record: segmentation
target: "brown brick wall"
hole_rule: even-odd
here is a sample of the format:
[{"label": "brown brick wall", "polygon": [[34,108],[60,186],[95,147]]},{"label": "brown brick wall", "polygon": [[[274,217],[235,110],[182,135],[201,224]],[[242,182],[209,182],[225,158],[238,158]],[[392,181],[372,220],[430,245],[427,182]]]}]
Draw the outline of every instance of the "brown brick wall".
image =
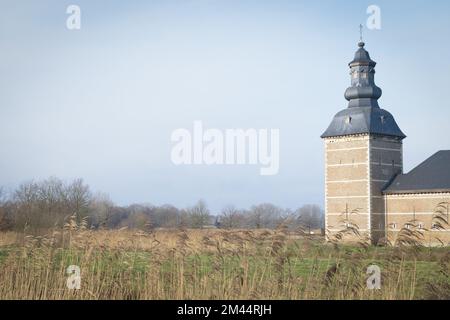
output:
[{"label": "brown brick wall", "polygon": [[326,139],[327,149],[330,150],[342,149],[367,147],[367,135],[360,135],[362,136],[346,137],[328,138]]},{"label": "brown brick wall", "polygon": [[394,161],[394,164],[401,164],[402,161],[401,150],[397,151],[384,150],[380,149],[374,149],[371,149],[371,153],[372,163],[380,164],[392,164],[392,161]]},{"label": "brown brick wall", "polygon": [[340,230],[345,229],[345,226],[343,225],[344,221],[348,221],[352,223],[353,224],[357,225],[360,230],[367,230],[367,227],[368,215],[364,214],[351,214],[347,215],[343,214],[344,215],[329,215],[328,218],[328,228],[331,229],[336,229]]},{"label": "brown brick wall", "polygon": [[[368,135],[360,135],[362,136],[345,137],[330,139],[325,139],[325,170],[326,174],[325,178],[326,226],[327,230],[342,230],[346,227],[342,224],[342,219],[347,219],[358,226],[361,232],[368,229],[369,219],[368,210],[369,196],[368,191],[369,187],[368,182],[369,155],[368,157],[369,139]],[[350,213],[355,210],[359,210],[358,214]],[[327,235],[331,236],[334,232],[331,232]],[[349,237],[350,242],[355,239]],[[347,216],[344,212],[348,212]]]},{"label": "brown brick wall", "polygon": [[338,166],[327,166],[327,172],[328,180],[332,181],[351,180],[367,179],[367,164],[363,164],[347,165],[343,164]]},{"label": "brown brick wall", "polygon": [[368,196],[368,181],[353,181],[351,182],[327,182],[327,197],[344,196]]},{"label": "brown brick wall", "polygon": [[388,137],[371,136],[370,141],[370,175],[371,179],[370,188],[370,211],[371,215],[370,220],[370,225],[372,242],[376,244],[380,241],[385,240],[386,234],[385,201],[382,194],[382,190],[391,179],[397,174],[402,172],[402,142]]},{"label": "brown brick wall", "polygon": [[399,141],[395,139],[388,137],[372,136],[371,143],[372,147],[377,148],[399,149]]},{"label": "brown brick wall", "polygon": [[328,209],[327,211],[331,213],[342,213],[346,211],[346,204],[349,205],[350,211],[355,209],[359,209],[359,212],[364,213],[368,213],[368,202],[367,198],[352,198],[350,203],[349,199],[341,198],[329,198],[328,201]]},{"label": "brown brick wall", "polygon": [[348,152],[348,150],[342,149],[340,150],[334,150],[329,152],[328,155],[328,164],[334,164],[351,163],[355,162],[356,163],[367,162],[368,158],[367,150],[363,149],[352,150],[352,152]]},{"label": "brown brick wall", "polygon": [[376,213],[378,214],[383,213],[384,215],[385,211],[385,201],[384,197],[378,198],[374,198],[374,197],[372,198],[371,209],[372,213]]},{"label": "brown brick wall", "polygon": [[[391,241],[395,240],[399,230],[408,222],[415,220],[414,224],[418,225],[420,222],[426,230],[423,230],[425,238],[423,242],[429,242],[433,244],[439,243],[438,238],[445,243],[450,243],[450,230],[447,225],[447,230],[443,231],[432,230],[432,226],[433,216],[438,204],[444,203],[450,214],[450,193],[437,193],[433,194],[415,194],[393,195],[386,195],[387,219],[387,224],[389,232],[389,237]],[[448,218],[444,209],[444,217],[448,219]],[[396,227],[394,230],[394,223]]]}]

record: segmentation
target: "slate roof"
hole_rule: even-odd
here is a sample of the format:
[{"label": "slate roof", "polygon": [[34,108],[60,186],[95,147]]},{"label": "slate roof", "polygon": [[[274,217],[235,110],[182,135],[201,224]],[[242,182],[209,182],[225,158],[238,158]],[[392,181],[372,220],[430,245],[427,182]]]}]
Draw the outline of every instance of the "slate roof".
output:
[{"label": "slate roof", "polygon": [[374,134],[385,135],[404,139],[406,136],[400,129],[393,117],[388,111],[380,108],[377,101],[381,96],[382,90],[375,85],[374,78],[376,62],[371,59],[369,54],[364,48],[365,43],[359,42],[354,58],[349,64],[352,76],[351,86],[345,92],[345,98],[349,101],[348,108],[342,110],[335,115],[330,125],[321,136],[322,138],[356,134]]},{"label": "slate roof", "polygon": [[430,157],[406,174],[398,174],[383,192],[386,194],[434,192],[450,192],[450,150],[441,150]]},{"label": "slate roof", "polygon": [[369,53],[364,49],[365,43],[361,41],[361,42],[358,43],[358,49],[355,53],[354,59],[349,63],[349,66],[352,66],[356,64],[360,64],[369,65],[374,67],[377,63],[375,61],[371,60]]},{"label": "slate roof", "polygon": [[378,107],[352,107],[339,111],[334,117],[331,123],[324,133],[321,136],[322,138],[346,135],[367,133],[392,136],[402,139],[406,137],[400,129],[392,115],[387,111]]}]

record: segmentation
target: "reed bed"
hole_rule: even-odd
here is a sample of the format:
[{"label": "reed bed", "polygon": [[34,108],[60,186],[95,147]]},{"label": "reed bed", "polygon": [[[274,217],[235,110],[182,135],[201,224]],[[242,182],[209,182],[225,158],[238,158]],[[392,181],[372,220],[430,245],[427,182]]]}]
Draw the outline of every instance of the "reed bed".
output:
[{"label": "reed bed", "polygon": [[[293,231],[281,226],[275,230],[190,230],[181,228],[177,230],[88,230],[83,223],[78,225],[73,219],[63,228],[54,230],[42,235],[30,235],[25,232],[0,234],[0,299],[450,299],[450,255],[447,248],[423,248],[419,246],[375,247],[362,244],[346,245],[338,243],[326,244],[322,239],[305,235],[301,230]],[[367,288],[367,266],[377,264],[382,270],[381,288],[373,290]],[[67,284],[68,275],[67,268],[71,265],[79,266],[81,271],[81,289],[68,289]]]}]

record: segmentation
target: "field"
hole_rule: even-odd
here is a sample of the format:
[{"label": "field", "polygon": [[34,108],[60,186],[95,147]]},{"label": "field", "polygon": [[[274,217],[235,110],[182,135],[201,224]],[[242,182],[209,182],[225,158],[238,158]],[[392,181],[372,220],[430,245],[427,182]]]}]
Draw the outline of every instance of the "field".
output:
[{"label": "field", "polygon": [[[321,237],[290,231],[282,227],[276,230],[246,230],[188,229],[137,231],[124,229],[92,231],[72,223],[59,230],[54,230],[40,236],[11,232],[0,233],[0,299],[450,299],[450,254],[448,248],[427,248],[418,246],[388,247],[376,247],[360,245],[325,244]],[[381,288],[371,290],[367,288],[367,267],[374,264],[381,268]],[[66,269],[72,264],[80,267],[80,289],[68,289],[67,284],[68,274]]]}]

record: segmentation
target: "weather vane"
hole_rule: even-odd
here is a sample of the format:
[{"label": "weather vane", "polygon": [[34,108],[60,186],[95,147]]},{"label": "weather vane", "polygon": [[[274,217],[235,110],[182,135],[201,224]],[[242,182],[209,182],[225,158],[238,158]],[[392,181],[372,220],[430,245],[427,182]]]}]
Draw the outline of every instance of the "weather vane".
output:
[{"label": "weather vane", "polygon": [[363,25],[361,24],[359,25],[360,33],[360,42],[363,42]]}]

